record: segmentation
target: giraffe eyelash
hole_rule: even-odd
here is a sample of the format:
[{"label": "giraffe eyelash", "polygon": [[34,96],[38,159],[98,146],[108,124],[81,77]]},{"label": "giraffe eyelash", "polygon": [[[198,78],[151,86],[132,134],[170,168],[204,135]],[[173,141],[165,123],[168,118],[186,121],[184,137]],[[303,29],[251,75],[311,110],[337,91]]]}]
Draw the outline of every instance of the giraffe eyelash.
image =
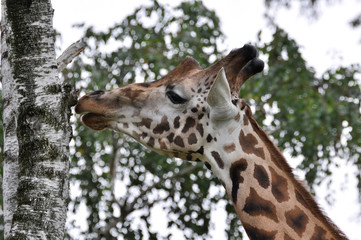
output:
[{"label": "giraffe eyelash", "polygon": [[180,96],[176,93],[172,91],[168,91],[167,90],[166,95],[173,104],[183,104],[187,102],[187,99],[184,99],[184,98]]}]

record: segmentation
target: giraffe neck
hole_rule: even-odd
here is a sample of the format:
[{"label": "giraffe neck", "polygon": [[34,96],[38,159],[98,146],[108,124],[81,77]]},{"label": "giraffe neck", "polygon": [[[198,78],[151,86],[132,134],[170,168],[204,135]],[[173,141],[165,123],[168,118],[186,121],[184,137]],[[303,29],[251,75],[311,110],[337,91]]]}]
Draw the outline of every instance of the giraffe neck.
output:
[{"label": "giraffe neck", "polygon": [[250,239],[347,239],[343,233],[324,215],[311,195],[292,173],[292,169],[278,149],[253,118],[250,111],[247,111],[239,128],[229,128],[225,138],[213,136],[214,143],[218,146],[217,151],[205,150],[206,165],[211,168],[225,188]]}]

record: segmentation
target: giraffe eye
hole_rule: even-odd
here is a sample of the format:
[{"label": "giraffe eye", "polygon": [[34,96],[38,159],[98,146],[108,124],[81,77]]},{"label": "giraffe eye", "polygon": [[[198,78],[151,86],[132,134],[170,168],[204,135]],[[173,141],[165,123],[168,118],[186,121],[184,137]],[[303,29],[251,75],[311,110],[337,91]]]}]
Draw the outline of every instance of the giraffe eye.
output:
[{"label": "giraffe eye", "polygon": [[170,100],[173,104],[185,104],[183,103],[187,102],[187,100],[183,98],[174,92],[172,91],[168,91],[167,90],[166,95]]}]

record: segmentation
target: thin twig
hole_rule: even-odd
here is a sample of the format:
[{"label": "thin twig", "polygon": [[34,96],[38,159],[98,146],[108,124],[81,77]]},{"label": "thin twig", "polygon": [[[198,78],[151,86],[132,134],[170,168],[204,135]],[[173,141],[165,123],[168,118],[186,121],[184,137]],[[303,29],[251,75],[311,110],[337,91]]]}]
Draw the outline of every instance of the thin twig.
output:
[{"label": "thin twig", "polygon": [[70,45],[57,59],[57,64],[58,68],[57,68],[59,73],[63,71],[69,63],[85,49],[85,43],[80,40]]}]

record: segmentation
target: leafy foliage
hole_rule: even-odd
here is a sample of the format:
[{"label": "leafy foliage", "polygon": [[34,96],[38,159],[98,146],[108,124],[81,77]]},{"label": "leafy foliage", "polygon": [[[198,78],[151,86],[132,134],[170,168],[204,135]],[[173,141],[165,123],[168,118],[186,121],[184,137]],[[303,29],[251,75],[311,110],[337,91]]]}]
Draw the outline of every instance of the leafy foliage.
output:
[{"label": "leafy foliage", "polygon": [[[289,8],[295,5],[299,6],[300,10],[300,12],[304,15],[309,16],[312,18],[316,18],[319,16],[320,12],[322,12],[320,7],[319,6],[323,4],[330,5],[341,2],[343,1],[321,0],[296,0],[298,1],[292,0],[264,0],[265,5],[269,8],[268,9],[283,7]],[[354,27],[355,28],[360,26],[361,24],[361,13],[360,13],[355,16],[349,21],[350,26]]]}]

